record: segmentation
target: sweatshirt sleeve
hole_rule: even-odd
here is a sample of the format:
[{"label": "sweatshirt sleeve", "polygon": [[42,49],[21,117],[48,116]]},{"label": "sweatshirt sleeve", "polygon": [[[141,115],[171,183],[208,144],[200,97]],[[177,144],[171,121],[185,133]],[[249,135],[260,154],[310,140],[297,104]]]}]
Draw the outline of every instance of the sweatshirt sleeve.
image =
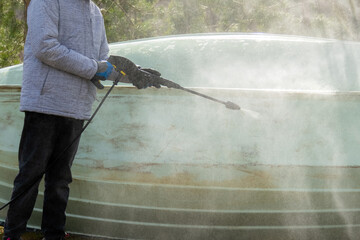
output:
[{"label": "sweatshirt sleeve", "polygon": [[91,79],[95,74],[97,70],[97,65],[96,61],[85,56],[61,44],[58,40],[59,12],[59,8],[58,1],[54,0],[33,0],[30,4],[28,12],[28,36],[33,53],[42,62],[55,68],[78,76],[87,79]]}]

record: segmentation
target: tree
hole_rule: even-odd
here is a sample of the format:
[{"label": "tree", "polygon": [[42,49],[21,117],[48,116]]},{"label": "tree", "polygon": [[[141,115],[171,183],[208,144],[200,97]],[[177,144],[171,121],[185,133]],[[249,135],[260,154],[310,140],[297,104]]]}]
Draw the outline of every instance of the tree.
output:
[{"label": "tree", "polygon": [[[290,34],[360,41],[359,26],[357,14],[360,10],[360,5],[353,0],[319,0],[315,1],[309,0],[179,0],[93,0],[102,10],[104,17],[108,40],[110,42],[115,42],[155,36],[210,32],[263,32],[281,34]],[[26,35],[26,10],[31,0],[13,0],[9,1],[0,0],[0,67],[21,63],[24,43]]]},{"label": "tree", "polygon": [[32,0],[23,0],[24,8],[24,36],[23,38],[25,42],[27,31],[27,10],[29,5],[31,1]]},{"label": "tree", "polygon": [[22,60],[24,40],[23,41],[24,31],[24,19],[22,7],[22,2],[19,0],[13,0],[11,1],[0,1],[0,67],[16,64],[21,62]]}]

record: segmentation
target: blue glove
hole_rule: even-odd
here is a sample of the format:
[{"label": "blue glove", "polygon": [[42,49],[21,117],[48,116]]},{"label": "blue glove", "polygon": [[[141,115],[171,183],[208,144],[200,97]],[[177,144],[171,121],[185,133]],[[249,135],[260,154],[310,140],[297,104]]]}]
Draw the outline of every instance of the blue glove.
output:
[{"label": "blue glove", "polygon": [[105,87],[101,84],[100,80],[104,81],[107,80],[116,81],[119,76],[119,74],[111,63],[107,61],[99,61],[101,62],[97,62],[98,66],[98,68],[97,72],[93,78],[92,77],[91,81],[97,88],[102,89]]}]

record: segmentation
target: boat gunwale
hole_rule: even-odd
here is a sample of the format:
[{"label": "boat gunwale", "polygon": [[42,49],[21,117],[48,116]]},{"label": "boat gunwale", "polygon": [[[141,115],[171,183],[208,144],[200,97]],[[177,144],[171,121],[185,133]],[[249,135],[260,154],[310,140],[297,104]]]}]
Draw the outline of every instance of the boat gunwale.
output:
[{"label": "boat gunwale", "polygon": [[[259,93],[263,93],[286,94],[299,94],[324,95],[341,96],[348,95],[355,96],[360,95],[360,91],[348,91],[326,90],[314,90],[298,89],[300,90],[294,89],[274,89],[258,88],[260,89],[254,88],[232,88],[210,87],[190,87],[187,89],[193,90],[218,91],[216,90],[229,91],[250,92]],[[6,94],[6,90],[16,90],[15,92],[19,92],[17,90],[21,90],[21,85],[15,84],[0,84],[0,93],[5,92]],[[137,89],[133,86],[128,86],[123,85],[119,86],[115,86],[115,89]],[[104,85],[103,91],[98,91],[97,94],[105,93],[105,91],[111,88],[111,85]],[[150,88],[146,90],[158,90],[160,89]],[[166,87],[162,87],[163,89],[167,89]],[[177,90],[173,88],[169,88],[169,89]]]}]

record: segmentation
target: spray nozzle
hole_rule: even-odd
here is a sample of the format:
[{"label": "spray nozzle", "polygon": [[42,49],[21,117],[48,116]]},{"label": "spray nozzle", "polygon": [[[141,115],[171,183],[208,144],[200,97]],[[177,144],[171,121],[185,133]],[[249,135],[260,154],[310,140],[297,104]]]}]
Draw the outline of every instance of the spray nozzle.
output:
[{"label": "spray nozzle", "polygon": [[241,109],[240,106],[239,106],[236,104],[232,102],[228,101],[224,103],[226,107],[226,108],[234,110],[240,110]]}]

